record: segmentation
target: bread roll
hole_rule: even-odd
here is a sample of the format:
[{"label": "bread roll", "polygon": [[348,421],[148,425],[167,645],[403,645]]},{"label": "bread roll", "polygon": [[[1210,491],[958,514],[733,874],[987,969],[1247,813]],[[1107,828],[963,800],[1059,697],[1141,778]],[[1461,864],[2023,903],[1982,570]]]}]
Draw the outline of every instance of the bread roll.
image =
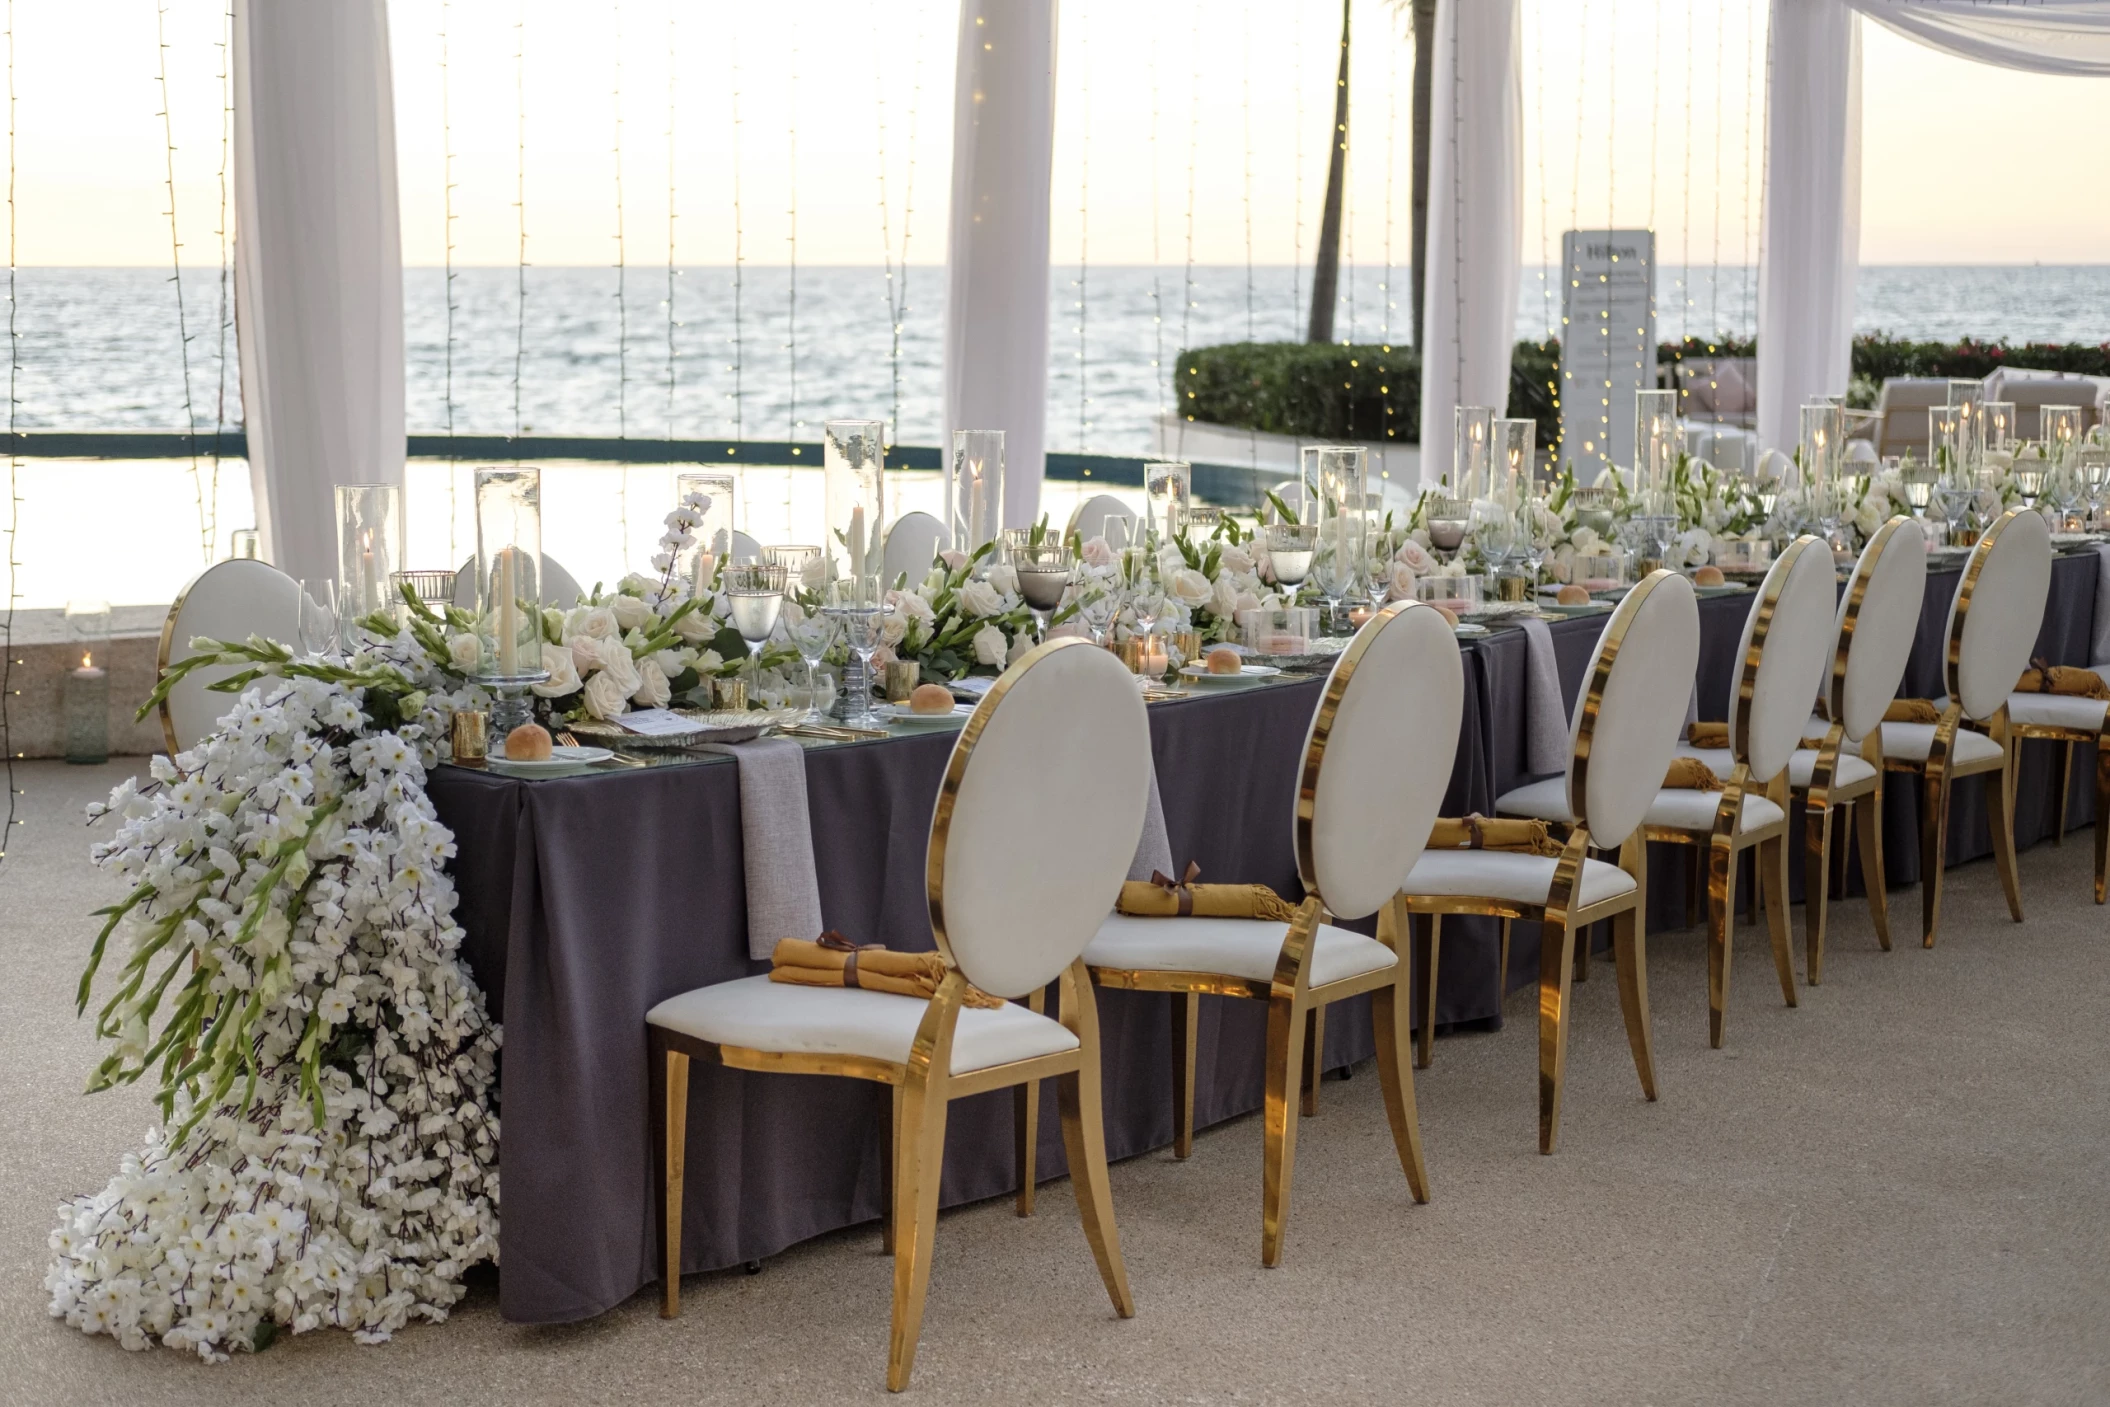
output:
[{"label": "bread roll", "polygon": [[504,755],[507,760],[522,761],[538,761],[551,759],[552,753],[551,734],[539,725],[531,722],[512,729],[505,740]]},{"label": "bread roll", "polygon": [[950,692],[944,685],[936,683],[922,683],[911,692],[908,703],[909,711],[914,714],[934,715],[951,713],[954,708],[954,701]]},{"label": "bread roll", "polygon": [[1570,583],[1562,585],[1556,593],[1556,603],[1563,605],[1586,605],[1590,599],[1588,591],[1582,586]]},{"label": "bread roll", "polygon": [[1720,586],[1726,584],[1726,578],[1720,568],[1712,565],[1703,565],[1694,570],[1692,580],[1695,586]]},{"label": "bread roll", "polygon": [[1229,648],[1219,647],[1208,652],[1206,659],[1207,671],[1213,675],[1236,675],[1242,673],[1243,661],[1237,652]]}]

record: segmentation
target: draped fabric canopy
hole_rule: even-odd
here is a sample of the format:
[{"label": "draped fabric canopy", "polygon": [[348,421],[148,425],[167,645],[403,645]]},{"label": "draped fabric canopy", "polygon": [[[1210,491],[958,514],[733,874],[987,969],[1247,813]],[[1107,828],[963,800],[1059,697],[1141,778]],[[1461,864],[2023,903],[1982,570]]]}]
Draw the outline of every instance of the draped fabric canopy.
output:
[{"label": "draped fabric canopy", "polygon": [[1772,0],[1758,348],[1758,435],[1767,447],[1790,449],[1798,442],[1798,406],[1816,396],[1841,392],[1848,383],[1859,250],[1860,158],[1860,16],[1947,53],[2014,69],[2063,76],[2110,76],[2110,0]]}]

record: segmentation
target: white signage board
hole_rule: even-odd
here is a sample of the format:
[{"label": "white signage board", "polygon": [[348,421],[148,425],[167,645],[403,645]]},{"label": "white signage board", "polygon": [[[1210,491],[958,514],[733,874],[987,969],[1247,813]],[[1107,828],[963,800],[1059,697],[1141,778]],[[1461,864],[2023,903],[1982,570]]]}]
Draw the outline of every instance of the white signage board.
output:
[{"label": "white signage board", "polygon": [[1653,293],[1654,235],[1649,230],[1582,230],[1562,234],[1563,302],[1560,380],[1561,440],[1556,460],[1573,464],[1579,484],[1593,484],[1607,464],[1632,465],[1636,390],[1654,388],[1656,367],[1656,313]]}]

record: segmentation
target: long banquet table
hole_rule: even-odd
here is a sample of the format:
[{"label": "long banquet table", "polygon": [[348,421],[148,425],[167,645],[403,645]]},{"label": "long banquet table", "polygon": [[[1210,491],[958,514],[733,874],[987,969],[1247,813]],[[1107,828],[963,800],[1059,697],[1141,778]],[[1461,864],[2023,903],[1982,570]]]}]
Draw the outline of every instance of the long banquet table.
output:
[{"label": "long banquet table", "polygon": [[[453,766],[436,769],[429,794],[455,836],[465,954],[503,1028],[501,1311],[516,1322],[567,1322],[605,1312],[657,1278],[644,1012],[679,991],[765,970],[747,957],[737,771],[726,758],[683,758],[658,765],[531,782]],[[699,1062],[692,1070],[683,1265],[690,1272],[757,1260],[803,1239],[879,1217],[886,1089],[862,1081],[733,1071]],[[1299,749],[1322,682],[1309,678],[1151,706],[1152,743],[1173,855],[1215,881],[1261,881],[1297,893],[1289,820]],[[949,731],[809,749],[807,779],[824,921],[858,939],[914,951],[931,947],[922,865],[930,812],[955,735]],[[1501,630],[1464,646],[1466,701],[1445,814],[1491,813],[1496,795],[1523,780],[1527,660],[1521,631]],[[1169,997],[1100,991],[1108,1152],[1118,1160],[1172,1141]],[[1258,1002],[1204,1001],[1195,1113],[1204,1125],[1257,1109],[1263,1082],[1264,1009]],[[1438,1026],[1500,1022],[1500,992],[1536,981],[1537,927],[1516,924],[1510,971],[1498,985],[1493,923],[1448,923],[1437,1001]],[[997,1091],[952,1106],[941,1196],[948,1206],[1016,1190],[1010,1098]],[[2055,663],[2088,663],[2096,590],[2096,556],[2060,557],[2037,651]],[[1700,717],[1724,718],[1748,593],[1701,601]],[[2040,744],[2024,748],[2016,834],[2023,846],[2049,835],[2055,822],[2056,750]],[[1940,636],[1958,572],[1933,571],[1904,694],[1940,693]],[[1886,858],[1893,886],[1918,880],[1917,787],[1897,784],[1886,794]],[[1365,1060],[1373,1050],[1366,997],[1336,1010],[1326,1029],[1326,1069]],[[1958,786],[1949,838],[1951,863],[1988,854],[1979,778]],[[1603,619],[1552,626],[1564,692],[1571,707]],[[1687,866],[1652,865],[1651,930],[1682,926]],[[1040,1175],[1060,1176],[1065,1166],[1057,1119],[1041,1121]],[[2091,766],[2077,779],[2070,825],[2092,823]],[[1890,898],[1901,932],[1916,924],[1917,895],[1897,887]]]}]

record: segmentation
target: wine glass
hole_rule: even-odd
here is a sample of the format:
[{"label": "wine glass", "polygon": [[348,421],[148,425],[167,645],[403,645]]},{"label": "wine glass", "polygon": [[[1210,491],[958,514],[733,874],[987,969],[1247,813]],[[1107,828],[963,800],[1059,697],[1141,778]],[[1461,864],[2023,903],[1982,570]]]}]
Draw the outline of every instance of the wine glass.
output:
[{"label": "wine glass", "polygon": [[787,576],[786,567],[775,563],[735,563],[724,568],[720,586],[727,599],[731,623],[749,649],[749,694],[759,700],[759,663],[761,650],[775,630],[781,613]]},{"label": "wine glass", "polygon": [[1343,617],[1342,605],[1344,598],[1356,589],[1361,579],[1362,534],[1349,518],[1335,518],[1328,526],[1334,531],[1321,531],[1320,540],[1311,558],[1309,576],[1327,602],[1328,633],[1338,633]]},{"label": "wine glass", "polygon": [[311,659],[325,658],[339,642],[338,610],[334,578],[312,578],[299,581],[300,596],[297,630],[300,649]]},{"label": "wine glass", "polygon": [[809,703],[807,721],[821,722],[824,714],[818,704],[817,687],[817,667],[835,641],[839,629],[837,620],[824,610],[808,610],[796,607],[783,615],[786,633],[805,666],[805,677]]},{"label": "wine glass", "polygon": [[1106,633],[1119,609],[1121,598],[1117,583],[1105,568],[1092,568],[1080,559],[1073,576],[1079,618],[1090,632],[1094,644],[1104,645]]},{"label": "wine glass", "polygon": [[1129,548],[1124,559],[1124,575],[1129,607],[1143,636],[1142,655],[1146,661],[1153,652],[1153,637],[1156,625],[1167,609],[1167,602],[1161,569],[1154,555],[1146,545]]},{"label": "wine glass", "polygon": [[814,591],[822,579],[824,567],[822,550],[818,545],[798,544],[777,544],[763,548],[765,562],[784,567],[787,574],[787,588],[795,595]]},{"label": "wine glass", "polygon": [[1271,566],[1277,583],[1288,589],[1292,597],[1310,573],[1317,544],[1317,525],[1305,523],[1279,523],[1267,525],[1266,540]]},{"label": "wine glass", "polygon": [[872,710],[870,695],[871,660],[880,645],[883,633],[883,615],[877,579],[868,576],[842,578],[830,583],[828,602],[823,611],[836,621],[847,647],[860,663],[864,687],[850,690],[852,714],[843,721],[853,726],[870,728],[881,723]]},{"label": "wine glass", "polygon": [[1036,543],[1015,548],[1011,563],[1017,576],[1020,594],[1035,620],[1038,639],[1044,642],[1052,613],[1059,607],[1073,576],[1074,562],[1068,547],[1051,536]]}]

